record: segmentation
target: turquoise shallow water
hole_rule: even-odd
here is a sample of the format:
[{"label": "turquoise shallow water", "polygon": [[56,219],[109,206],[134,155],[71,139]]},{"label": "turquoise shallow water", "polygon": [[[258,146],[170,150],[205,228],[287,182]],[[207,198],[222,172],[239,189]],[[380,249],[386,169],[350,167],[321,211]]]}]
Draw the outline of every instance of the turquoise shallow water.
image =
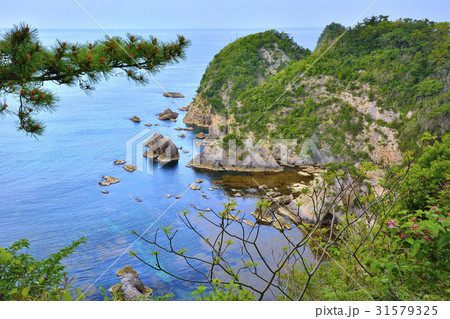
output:
[{"label": "turquoise shallow water", "polygon": [[[89,241],[64,262],[71,276],[75,276],[75,284],[84,290],[94,283],[88,299],[101,299],[97,286],[109,287],[117,283],[116,271],[129,263],[140,273],[143,280],[159,294],[173,292],[177,299],[187,298],[193,286],[152,271],[146,266],[128,255],[128,247],[136,238],[129,231],[143,232],[147,229],[150,236],[159,225],[171,225],[181,230],[179,236],[183,245],[198,254],[205,254],[204,248],[196,236],[185,230],[177,215],[183,208],[191,208],[190,204],[217,209],[229,198],[223,189],[212,192],[206,191],[221,174],[199,173],[185,166],[192,156],[192,139],[197,131],[185,132],[187,139],[179,138],[175,127],[182,126],[183,111],[177,123],[157,121],[157,114],[169,106],[173,110],[190,103],[208,64],[219,50],[237,38],[260,30],[138,30],[131,33],[146,35],[151,34],[162,40],[173,39],[180,33],[192,41],[186,60],[168,67],[155,76],[155,80],[167,91],[181,92],[186,98],[174,100],[162,97],[163,90],[151,80],[149,86],[139,86],[118,75],[97,85],[92,95],[87,95],[76,87],[63,87],[47,84],[60,98],[56,112],[39,114],[47,126],[45,134],[37,140],[17,132],[12,118],[0,119],[0,246],[6,246],[21,238],[28,238],[31,242],[31,254],[41,259],[84,235]],[[189,150],[189,154],[182,153],[178,165],[154,170],[153,176],[140,172],[128,173],[119,166],[112,165],[114,160],[126,158],[126,141],[145,128],[144,123],[159,123],[149,128],[151,133],[156,132],[171,137],[175,144]],[[56,39],[78,42],[91,41],[104,36],[101,30],[42,30],[39,34],[44,44],[50,45]],[[299,44],[312,49],[321,29],[286,29]],[[279,232],[265,227],[260,235],[269,254],[278,244]],[[182,275],[195,277],[184,264],[167,257],[162,257],[163,263]],[[203,189],[211,199],[203,199],[201,191],[187,190],[187,186],[197,178],[204,178]],[[111,175],[121,179],[120,183],[102,189],[98,184],[103,175]],[[251,211],[256,198],[238,198],[239,208],[243,211]],[[138,240],[132,247],[148,257],[149,247]],[[176,200],[164,198],[166,194],[183,194],[183,197],[168,209]],[[142,120],[141,124],[134,123],[127,118],[138,115]],[[125,35],[125,30],[115,30],[111,34]],[[106,188],[110,193],[104,196],[101,191]],[[202,230],[213,231],[203,224]],[[138,196],[143,202],[136,202]]]}]

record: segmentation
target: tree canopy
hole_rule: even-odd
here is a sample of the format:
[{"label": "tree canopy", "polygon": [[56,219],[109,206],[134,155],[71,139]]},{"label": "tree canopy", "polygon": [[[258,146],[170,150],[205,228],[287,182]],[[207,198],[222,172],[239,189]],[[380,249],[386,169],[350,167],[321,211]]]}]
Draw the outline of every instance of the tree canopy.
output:
[{"label": "tree canopy", "polygon": [[[53,47],[49,48],[44,47],[38,38],[37,30],[25,24],[20,24],[5,32],[0,42],[0,99],[0,115],[10,114],[18,117],[18,130],[35,135],[41,135],[45,125],[34,116],[41,111],[51,111],[55,109],[56,95],[42,85],[46,82],[51,81],[60,85],[78,86],[86,92],[92,91],[95,83],[99,82],[102,78],[106,79],[118,69],[123,70],[128,78],[144,85],[148,80],[147,75],[159,70],[169,63],[173,63],[184,57],[185,50],[190,42],[180,35],[175,41],[167,42],[160,42],[154,37],[145,38],[129,34],[125,38],[108,36],[101,40],[84,44],[57,41]],[[7,97],[11,97],[16,101],[18,106],[13,108],[7,104]]]}]

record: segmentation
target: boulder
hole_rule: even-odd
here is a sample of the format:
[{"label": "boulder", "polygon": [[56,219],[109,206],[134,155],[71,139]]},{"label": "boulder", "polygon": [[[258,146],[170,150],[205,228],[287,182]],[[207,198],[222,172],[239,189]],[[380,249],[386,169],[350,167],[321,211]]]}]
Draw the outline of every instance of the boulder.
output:
[{"label": "boulder", "polygon": [[235,221],[239,221],[240,219],[237,215],[233,215],[229,213],[225,213],[221,216],[223,216],[223,218],[228,220]]},{"label": "boulder", "polygon": [[164,197],[169,198],[173,197],[173,195],[169,194],[168,194]]},{"label": "boulder", "polygon": [[178,137],[183,138],[187,137],[186,136],[185,134],[181,134],[179,135],[178,136]]},{"label": "boulder", "polygon": [[147,123],[147,124],[144,125],[150,127],[153,125],[151,123]]},{"label": "boulder", "polygon": [[129,172],[133,172],[138,168],[134,165],[130,164],[127,164],[123,166],[124,169]]},{"label": "boulder", "polygon": [[164,112],[160,113],[158,119],[161,120],[167,120],[176,119],[178,117],[178,113],[174,112],[169,108],[167,108]]},{"label": "boulder", "polygon": [[188,111],[189,110],[189,106],[185,106],[187,107],[181,107],[177,109],[180,111]]},{"label": "boulder", "polygon": [[268,209],[262,209],[258,207],[257,209],[250,214],[253,215],[258,223],[267,225],[272,223],[274,214]]},{"label": "boulder", "polygon": [[200,190],[202,187],[198,185],[194,184],[189,184],[189,188],[193,190]]},{"label": "boulder", "polygon": [[120,179],[110,176],[103,176],[104,181],[100,182],[99,183],[100,186],[109,186],[116,183],[120,182]]},{"label": "boulder", "polygon": [[104,194],[109,194],[109,191],[104,190],[100,191]]},{"label": "boulder", "polygon": [[182,197],[181,195],[177,195],[176,194],[175,199],[178,199]]},{"label": "boulder", "polygon": [[170,121],[173,122],[177,122],[177,120],[173,118],[171,118]]},{"label": "boulder", "polygon": [[171,92],[165,92],[164,91],[163,96],[167,97],[176,98],[184,98],[184,95],[180,94],[181,93]]},{"label": "boulder", "polygon": [[141,279],[138,277],[138,273],[129,265],[121,269],[116,272],[116,274],[119,278],[120,284],[114,286],[109,289],[109,291],[117,296],[115,300],[120,300],[129,301],[145,297],[151,298],[152,294],[152,289],[148,287],[144,286]]},{"label": "boulder", "polygon": [[285,221],[283,217],[277,214],[275,214],[273,225],[274,228],[280,231],[288,230],[292,229],[292,225]]},{"label": "boulder", "polygon": [[248,220],[244,219],[242,219],[242,222],[252,227],[256,226],[254,225],[256,224]]},{"label": "boulder", "polygon": [[144,146],[147,146],[148,148],[143,155],[146,157],[155,159],[161,163],[167,163],[172,161],[176,161],[180,158],[179,154],[178,149],[175,144],[171,141],[170,137],[165,137],[159,133],[154,133],[150,138],[150,139],[144,142]]},{"label": "boulder", "polygon": [[126,161],[124,160],[115,160],[114,163],[114,165],[122,165],[126,163]]},{"label": "boulder", "polygon": [[204,139],[206,136],[203,132],[199,132],[201,133],[196,134],[196,138],[200,139]]},{"label": "boulder", "polygon": [[208,200],[209,199],[211,198],[209,197],[205,194],[203,194],[202,197]]},{"label": "boulder", "polygon": [[202,179],[199,178],[194,181],[197,183],[202,183],[206,180]]},{"label": "boulder", "polygon": [[134,122],[139,123],[141,122],[141,119],[139,117],[135,116],[131,117],[130,120]]}]

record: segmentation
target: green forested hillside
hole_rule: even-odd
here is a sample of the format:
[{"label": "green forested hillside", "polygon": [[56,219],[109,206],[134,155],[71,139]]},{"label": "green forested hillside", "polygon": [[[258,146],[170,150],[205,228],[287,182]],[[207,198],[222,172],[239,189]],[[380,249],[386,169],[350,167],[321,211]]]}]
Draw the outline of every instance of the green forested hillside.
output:
[{"label": "green forested hillside", "polygon": [[[213,60],[209,65],[203,77],[197,93],[211,105],[214,110],[219,111],[223,110],[228,104],[232,104],[241,92],[245,91],[259,84],[267,77],[284,69],[292,61],[297,61],[309,55],[310,51],[299,46],[285,33],[270,30],[265,32],[253,34],[239,39],[225,47]],[[225,93],[226,97],[226,104],[222,97]]]},{"label": "green forested hillside", "polygon": [[[449,77],[450,39],[448,22],[437,23],[426,20],[403,19],[390,22],[386,16],[370,18],[347,30],[335,23],[328,26],[319,39],[317,49],[310,55],[291,64],[285,69],[267,77],[262,81],[248,75],[244,62],[241,69],[224,67],[239,61],[252,60],[252,51],[246,51],[250,56],[234,55],[233,44],[246,48],[254,45],[251,37],[240,39],[220,52],[211,63],[202,81],[199,92],[204,92],[204,105],[213,105],[216,112],[225,109],[233,115],[241,131],[253,131],[257,137],[295,138],[300,141],[313,137],[319,145],[328,146],[332,155],[338,156],[345,148],[345,153],[355,158],[365,158],[375,149],[384,154],[398,150],[404,151],[414,145],[418,136],[427,130],[441,137],[448,129],[450,110],[448,84]],[[219,92],[227,80],[232,87],[227,106],[220,103]],[[327,47],[344,32],[341,38],[327,51]],[[299,54],[298,50],[291,52],[297,59],[306,55]],[[233,70],[239,74],[228,74],[227,70]],[[272,32],[273,36],[280,35]]]}]

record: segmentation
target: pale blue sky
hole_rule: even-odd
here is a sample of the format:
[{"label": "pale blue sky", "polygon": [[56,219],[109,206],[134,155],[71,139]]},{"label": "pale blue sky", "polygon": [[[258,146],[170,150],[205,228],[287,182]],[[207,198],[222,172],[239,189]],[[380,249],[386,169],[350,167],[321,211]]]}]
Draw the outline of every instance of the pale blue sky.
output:
[{"label": "pale blue sky", "polygon": [[[97,21],[107,29],[150,29],[217,28],[264,28],[297,27],[322,27],[332,22],[339,22],[347,26],[351,24],[374,0],[275,0],[229,0],[225,1],[205,0],[150,0],[144,1],[130,0],[77,0]],[[73,0],[2,0],[0,12],[0,27],[6,28],[23,21],[28,23],[37,28],[83,28],[87,29],[98,28],[96,24],[81,10]],[[404,17],[419,19],[426,18],[435,21],[449,21],[450,9],[450,0],[379,0],[365,16],[369,16],[381,14],[388,15],[393,19]]]}]

